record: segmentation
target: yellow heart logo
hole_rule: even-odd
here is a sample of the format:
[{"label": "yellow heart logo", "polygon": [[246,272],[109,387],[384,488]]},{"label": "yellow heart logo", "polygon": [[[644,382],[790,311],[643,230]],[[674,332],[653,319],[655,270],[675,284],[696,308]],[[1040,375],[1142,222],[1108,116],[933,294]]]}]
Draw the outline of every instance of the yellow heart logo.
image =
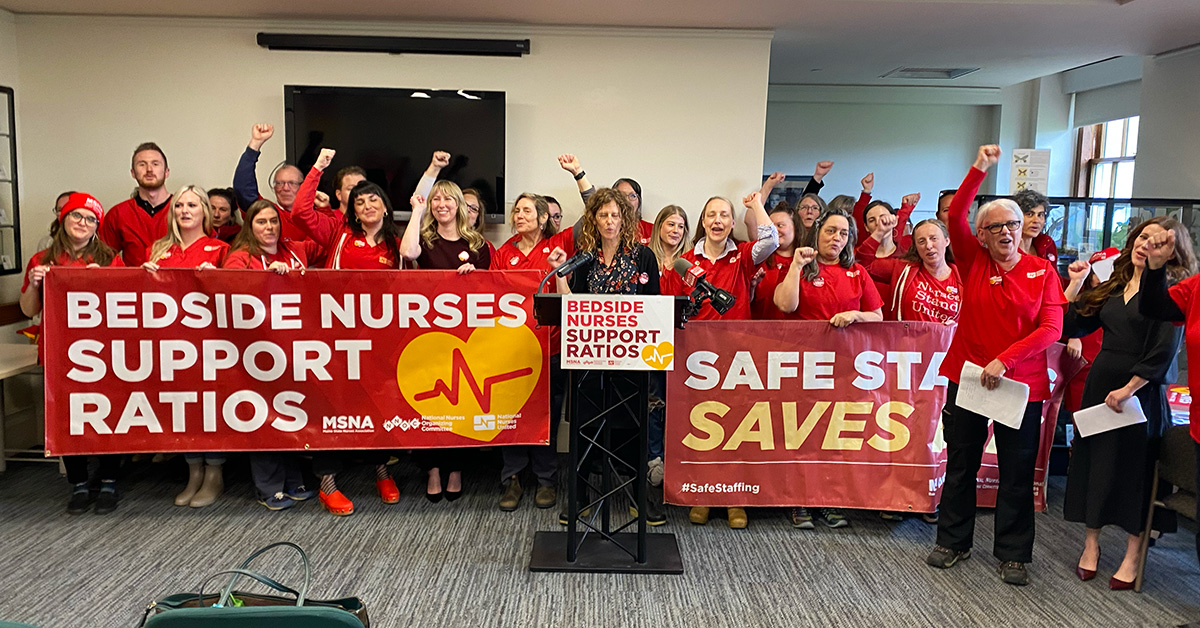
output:
[{"label": "yellow heart logo", "polygon": [[458,435],[488,443],[500,433],[501,423],[492,417],[519,414],[539,381],[544,359],[540,343],[534,331],[527,326],[509,327],[497,325],[475,329],[466,340],[445,332],[426,332],[408,343],[397,362],[397,380],[403,397],[417,413],[427,417],[448,418],[451,422],[450,431]]},{"label": "yellow heart logo", "polygon": [[641,351],[641,357],[644,362],[653,368],[659,370],[665,370],[672,360],[674,348],[672,343],[665,341],[655,345],[646,344]]}]

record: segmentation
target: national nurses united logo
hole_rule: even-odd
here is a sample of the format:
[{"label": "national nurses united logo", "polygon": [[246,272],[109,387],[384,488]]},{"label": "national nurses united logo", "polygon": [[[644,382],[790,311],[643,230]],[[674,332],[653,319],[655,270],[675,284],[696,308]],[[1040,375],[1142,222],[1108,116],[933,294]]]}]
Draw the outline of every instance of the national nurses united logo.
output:
[{"label": "national nurses united logo", "polygon": [[[455,335],[443,332],[426,332],[407,344],[396,364],[397,383],[404,398],[415,412],[440,424],[446,424],[451,433],[489,443],[508,425],[512,425],[511,418],[520,414],[539,381],[544,360],[541,345],[534,331],[524,324],[513,327],[500,325],[497,318],[494,326],[474,328],[465,341]],[[476,420],[491,416],[491,420]]]}]

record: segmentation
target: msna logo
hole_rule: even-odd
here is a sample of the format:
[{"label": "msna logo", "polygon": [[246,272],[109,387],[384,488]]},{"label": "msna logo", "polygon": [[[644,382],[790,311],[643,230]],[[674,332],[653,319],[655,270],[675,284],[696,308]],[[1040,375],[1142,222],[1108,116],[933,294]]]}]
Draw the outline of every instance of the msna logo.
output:
[{"label": "msna logo", "polygon": [[499,433],[494,420],[489,423],[474,420],[481,415],[519,415],[539,381],[544,361],[541,342],[529,326],[497,326],[475,328],[465,340],[447,332],[427,332],[417,337],[405,347],[397,363],[397,380],[402,394],[414,411],[425,416],[462,416],[462,421],[454,421],[451,432],[487,443]]}]

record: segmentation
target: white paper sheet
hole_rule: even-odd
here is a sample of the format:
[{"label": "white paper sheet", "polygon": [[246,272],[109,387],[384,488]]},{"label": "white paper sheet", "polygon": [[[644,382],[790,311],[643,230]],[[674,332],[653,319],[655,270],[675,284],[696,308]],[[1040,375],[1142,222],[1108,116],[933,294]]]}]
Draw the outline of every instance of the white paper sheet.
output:
[{"label": "white paper sheet", "polygon": [[1079,436],[1086,437],[1127,426],[1147,422],[1146,417],[1137,397],[1133,395],[1121,405],[1123,411],[1119,413],[1111,409],[1108,405],[1103,403],[1074,413],[1075,424]]},{"label": "white paper sheet", "polygon": [[1092,272],[1095,273],[1100,282],[1105,282],[1110,278],[1114,270],[1114,265],[1117,258],[1114,257],[1099,261],[1091,265]]},{"label": "white paper sheet", "polygon": [[984,388],[980,381],[983,368],[967,360],[964,365],[960,375],[956,406],[974,412],[1013,429],[1020,429],[1028,401],[1029,385],[1002,377],[996,389],[990,390]]}]

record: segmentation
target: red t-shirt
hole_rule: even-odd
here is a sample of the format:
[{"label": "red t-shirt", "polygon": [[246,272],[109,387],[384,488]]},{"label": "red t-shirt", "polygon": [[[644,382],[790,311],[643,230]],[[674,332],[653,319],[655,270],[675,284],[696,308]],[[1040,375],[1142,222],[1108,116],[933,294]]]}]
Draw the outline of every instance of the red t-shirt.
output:
[{"label": "red t-shirt", "polygon": [[1049,398],[1046,349],[1061,337],[1065,297],[1053,264],[1039,257],[1023,254],[1009,272],[1001,269],[981,245],[967,220],[967,212],[986,173],[973,167],[956,193],[948,213],[951,244],[963,281],[961,308],[957,330],[939,373],[958,384],[963,364],[968,360],[984,368],[995,358],[1007,367],[1005,377],[1029,384],[1029,401],[1041,401]]},{"label": "red t-shirt", "polygon": [[811,280],[800,277],[799,306],[795,313],[797,318],[804,320],[829,320],[838,313],[849,311],[873,311],[881,308],[883,303],[867,271],[861,264],[855,263],[849,269],[836,264],[818,264],[819,274]]},{"label": "red t-shirt", "polygon": [[759,320],[800,319],[797,313],[785,313],[778,309],[774,302],[774,293],[781,280],[785,277],[792,262],[792,256],[784,256],[776,252],[771,255],[759,268],[763,269],[764,275],[755,289],[751,304],[751,319]]},{"label": "red t-shirt", "polygon": [[185,249],[181,249],[179,245],[174,245],[156,259],[150,259],[151,252],[148,248],[145,254],[146,260],[155,262],[161,268],[195,268],[206,262],[220,268],[229,248],[229,244],[212,237],[204,236],[194,242]]},{"label": "red t-shirt", "polygon": [[152,216],[138,205],[133,197],[111,207],[105,214],[98,231],[100,239],[119,252],[126,266],[139,266],[147,260],[147,252],[154,242],[165,236],[167,232],[167,217],[171,209],[173,196],[169,196],[162,208]]},{"label": "red t-shirt", "polygon": [[653,223],[644,220],[640,220],[639,225],[640,243],[644,245],[648,246],[653,235]]},{"label": "red t-shirt", "polygon": [[309,267],[311,256],[319,252],[320,246],[311,240],[306,240],[299,242],[283,240],[274,255],[265,253],[257,255],[252,255],[245,249],[239,249],[228,253],[221,268],[233,269],[265,270],[273,263],[277,261],[287,263],[291,269],[304,269]]},{"label": "red t-shirt", "polygon": [[[1192,356],[1200,356],[1200,275],[1194,275],[1168,288],[1169,295],[1186,317],[1185,328],[1185,342],[1190,363]],[[1190,424],[1189,430],[1193,440],[1200,444],[1200,403],[1193,401],[1189,409]],[[1200,391],[1200,368],[1187,368],[1189,390]]]},{"label": "red t-shirt", "polygon": [[[491,257],[491,270],[535,270],[545,273],[551,271],[547,259],[555,248],[562,248],[568,257],[574,254],[573,228],[569,228],[564,231],[538,242],[527,255],[521,252],[517,245],[521,238],[519,234],[515,235],[497,249]],[[548,343],[550,356],[559,355],[561,348],[561,338],[558,326],[552,326]],[[546,289],[552,293],[557,292],[557,282],[552,280],[546,283]]]},{"label": "red t-shirt", "polygon": [[[892,257],[882,258],[868,256],[861,259],[875,281],[887,285],[889,297],[885,303],[884,312],[885,320],[908,320],[950,323],[957,321],[961,309],[962,279],[955,264],[949,264],[950,273],[944,280],[938,280],[923,265]],[[902,291],[898,295],[893,292],[898,288]]]},{"label": "red t-shirt", "polygon": [[[346,224],[343,216],[333,213],[319,211],[314,208],[315,194],[323,172],[315,167],[310,169],[297,193],[291,214],[291,219],[304,235],[320,245],[320,251],[313,257],[324,256],[326,269],[404,269],[404,260],[394,258],[383,240],[373,245],[369,244],[365,235],[356,234]],[[398,250],[402,239],[397,236],[396,245]]]},{"label": "red t-shirt", "polygon": [[[750,282],[757,269],[752,257],[752,251],[755,241],[739,243],[714,262],[703,255],[697,255],[694,248],[688,250],[683,253],[682,258],[702,267],[706,273],[705,279],[714,286],[727,291],[735,297],[735,304],[724,316],[719,315],[707,301],[698,314],[690,320],[750,320]],[[690,293],[681,280],[678,286],[686,292],[677,293],[686,296]],[[696,246],[703,247],[703,241]]]}]

